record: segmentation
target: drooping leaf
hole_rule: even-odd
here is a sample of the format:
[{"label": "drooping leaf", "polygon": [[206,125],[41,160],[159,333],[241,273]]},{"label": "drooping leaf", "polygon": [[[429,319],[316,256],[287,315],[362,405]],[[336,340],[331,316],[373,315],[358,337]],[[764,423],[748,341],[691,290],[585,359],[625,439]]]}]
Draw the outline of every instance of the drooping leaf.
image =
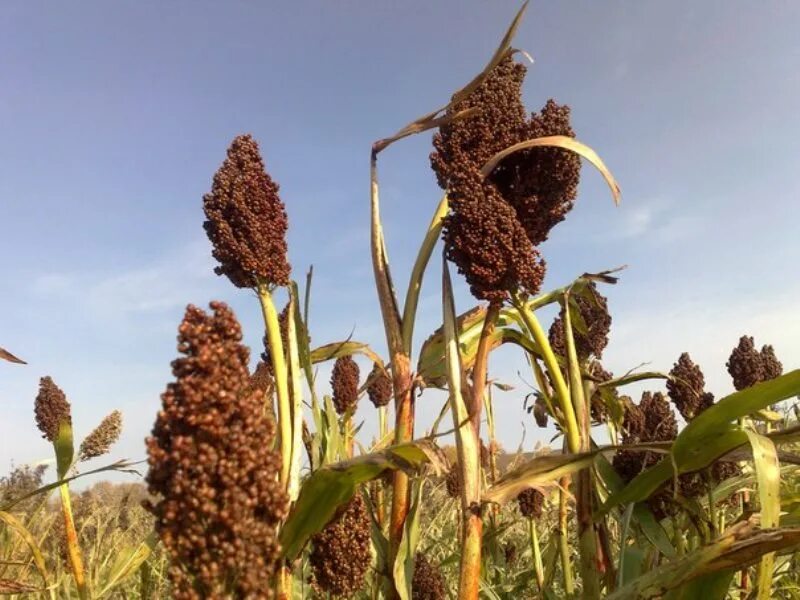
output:
[{"label": "drooping leaf", "polygon": [[327,344],[314,349],[310,353],[310,363],[316,364],[345,356],[350,356],[356,354],[361,354],[383,367],[383,361],[367,344],[355,341],[346,340]]},{"label": "drooping leaf", "polygon": [[[751,521],[744,521],[732,527],[711,543],[701,547],[679,558],[668,561],[656,568],[648,571],[633,581],[607,596],[607,600],[620,600],[632,598],[642,599],[661,598],[667,593],[698,579],[717,573],[741,569],[756,562],[765,554],[789,549],[800,545],[800,529],[758,529]],[[705,584],[714,583],[713,579],[707,579]],[[693,596],[680,596],[688,598]]]},{"label": "drooping leaf", "polygon": [[0,348],[0,359],[6,360],[6,361],[18,364],[28,364],[21,359],[20,359],[8,351],[1,347]]},{"label": "drooping leaf", "polygon": [[348,502],[356,492],[359,485],[375,479],[388,470],[401,470],[413,474],[428,464],[438,473],[444,472],[446,459],[439,448],[430,440],[418,440],[393,446],[380,451],[322,467],[310,475],[301,487],[299,496],[281,532],[280,539],[284,555],[290,561],[295,559],[312,535],[322,530],[335,514],[338,507]]},{"label": "drooping leaf", "polygon": [[[44,558],[40,548],[32,533],[27,529],[23,523],[12,514],[4,511],[0,511],[0,520],[8,527],[20,536],[30,550],[33,561],[44,583],[44,587],[48,587],[49,577]],[[13,589],[15,585],[25,586],[26,584],[9,580],[2,580],[8,589]],[[8,594],[15,593],[22,593],[22,591],[4,591]]]}]

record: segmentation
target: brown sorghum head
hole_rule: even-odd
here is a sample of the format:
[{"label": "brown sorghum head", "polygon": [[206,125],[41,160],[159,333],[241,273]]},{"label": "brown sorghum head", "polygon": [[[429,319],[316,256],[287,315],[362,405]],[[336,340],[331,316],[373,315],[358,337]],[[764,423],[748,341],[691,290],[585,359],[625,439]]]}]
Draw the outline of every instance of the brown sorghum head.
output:
[{"label": "brown sorghum head", "polygon": [[249,134],[235,137],[227,152],[227,157],[214,176],[211,192],[203,197],[206,219],[204,227],[213,246],[213,256],[221,263],[214,271],[220,275],[226,275],[236,287],[255,287],[259,280],[276,285],[288,285],[290,266],[287,260],[286,235],[288,224],[284,206],[278,195],[278,186],[266,172],[256,141]]},{"label": "brown sorghum head", "polygon": [[[590,399],[590,411],[592,419],[596,422],[601,423],[606,422],[608,418],[608,407],[599,388],[596,388]],[[605,370],[599,361],[594,360],[589,363],[587,368],[588,372],[596,381],[596,383],[603,383],[613,380],[613,374]],[[609,388],[606,390],[611,393],[615,397],[619,397],[616,388]]]},{"label": "brown sorghum head", "polygon": [[439,567],[431,563],[424,553],[418,552],[414,558],[414,568],[412,582],[412,600],[445,600],[448,596],[445,579]]},{"label": "brown sorghum head", "polygon": [[108,452],[111,446],[119,439],[122,429],[122,415],[120,411],[115,410],[105,417],[101,422],[83,441],[80,446],[79,453],[79,460],[84,461],[104,455]]},{"label": "brown sorghum head", "polygon": [[332,371],[331,382],[333,394],[333,401],[338,414],[342,415],[349,411],[354,411],[358,401],[358,393],[360,370],[357,364],[350,355],[337,358]]},{"label": "brown sorghum head", "polygon": [[42,433],[44,438],[52,442],[56,440],[62,423],[71,425],[71,406],[64,393],[53,381],[51,377],[47,376],[40,379],[39,391],[35,400],[34,412],[37,426]]},{"label": "brown sorghum head", "polygon": [[529,488],[519,493],[517,497],[518,506],[521,514],[525,517],[537,519],[541,517],[543,510],[544,496],[537,488]]},{"label": "brown sorghum head", "polygon": [[673,440],[677,436],[678,428],[674,414],[669,404],[663,394],[659,392],[654,393],[644,392],[640,401],[639,407],[644,416],[645,422],[646,439],[642,441],[668,441]]},{"label": "brown sorghum head", "polygon": [[371,523],[366,504],[361,495],[357,493],[348,504],[340,508],[333,520],[320,532],[314,535],[311,540],[313,546],[309,559],[312,571],[313,584],[317,589],[335,596],[350,597],[363,587],[365,575],[371,565]]},{"label": "brown sorghum head", "polygon": [[453,115],[468,109],[477,109],[476,114],[464,119],[455,120],[443,125],[433,139],[434,151],[431,155],[431,164],[442,189],[452,189],[456,170],[468,166],[478,170],[495,154],[525,139],[528,127],[526,111],[521,98],[521,89],[526,70],[525,66],[508,57],[499,63],[487,76],[478,88],[460,102],[449,107],[448,114]]},{"label": "brown sorghum head", "polygon": [[448,472],[445,478],[445,485],[448,496],[455,499],[459,498],[461,494],[461,479],[457,468],[452,468]]},{"label": "brown sorghum head", "polygon": [[547,427],[549,414],[544,396],[537,392],[533,407],[533,414],[536,424],[541,428]]},{"label": "brown sorghum head", "polygon": [[498,302],[505,300],[511,292],[519,290],[534,294],[540,289],[545,274],[545,265],[538,251],[531,243],[516,216],[514,209],[503,199],[494,185],[482,179],[477,169],[466,168],[453,175],[449,195],[451,212],[443,219],[443,235],[447,258],[456,264],[459,272],[464,275],[472,293],[477,299]]},{"label": "brown sorghum head", "polygon": [[669,397],[684,418],[689,421],[699,414],[713,402],[713,395],[706,394],[704,390],[705,381],[704,376],[699,366],[694,363],[688,353],[682,353],[670,372],[666,385]]},{"label": "brown sorghum head", "polygon": [[182,356],[171,362],[175,381],[168,384],[151,437],[147,439],[149,471],[147,477],[148,491],[159,499],[146,505],[156,518],[156,530],[172,560],[169,572],[175,598],[270,598],[271,580],[279,561],[278,525],[287,514],[288,498],[277,479],[282,459],[272,449],[276,427],[264,411],[264,393],[250,386],[248,366],[249,350],[241,343],[242,331],[232,311],[222,302],[211,302],[212,315],[190,305],[179,328],[178,349]]},{"label": "brown sorghum head", "polygon": [[764,369],[760,354],[756,348],[752,337],[746,336],[742,336],[737,345],[733,350],[726,365],[729,373],[732,377],[734,386],[736,390],[742,390],[750,387],[764,380]]},{"label": "brown sorghum head", "polygon": [[380,367],[376,362],[368,378],[369,383],[367,389],[368,395],[370,400],[376,408],[379,408],[388,405],[392,398],[393,394],[392,382],[385,369]]},{"label": "brown sorghum head", "polygon": [[623,444],[635,444],[642,440],[645,434],[645,417],[640,407],[633,402],[629,396],[622,396],[620,400],[623,406],[622,434]]},{"label": "brown sorghum head", "polygon": [[[495,67],[473,93],[448,109],[448,115],[475,108],[478,114],[445,124],[434,137],[435,150],[431,156],[431,162],[441,188],[451,190],[454,186],[455,172],[466,167],[480,169],[495,154],[517,143],[533,138],[560,135],[574,137],[569,117],[570,109],[549,100],[540,113],[528,116],[521,97],[522,85],[527,69],[508,57]],[[512,154],[502,161],[489,176],[489,181],[497,187],[503,199],[513,207],[531,243],[535,246],[546,240],[551,228],[563,219],[572,206],[577,193],[581,158],[572,152],[556,148],[532,148]]]},{"label": "brown sorghum head", "polygon": [[[288,302],[278,315],[278,319],[280,331],[280,335],[284,352],[284,356],[288,355],[288,326],[289,306]],[[269,344],[269,338],[267,333],[265,333],[262,339],[264,350],[261,355],[262,361],[268,364],[272,368],[271,350]]]},{"label": "brown sorghum head", "polygon": [[769,345],[764,345],[761,350],[760,354],[763,371],[763,381],[775,379],[783,374],[783,368],[782,364],[776,357],[773,346]]},{"label": "brown sorghum head", "polygon": [[515,564],[517,560],[518,556],[518,549],[515,543],[509,540],[503,547],[503,552],[506,565],[511,566]]},{"label": "brown sorghum head", "polygon": [[[546,240],[552,228],[563,220],[575,203],[580,175],[581,159],[576,153],[555,147],[542,147],[524,150],[510,156],[496,169],[491,178],[498,186],[502,194],[514,207],[532,243],[537,246]],[[559,105],[550,98],[540,113],[534,113],[531,117],[525,137],[529,139],[559,135],[570,137],[576,137],[570,123],[570,108],[565,105]]]},{"label": "brown sorghum head", "polygon": [[[607,299],[597,291],[596,283],[592,282],[588,286],[586,294],[576,295],[574,299],[581,317],[586,327],[586,333],[578,331],[573,319],[572,327],[576,353],[580,361],[585,361],[591,356],[600,359],[607,344],[612,320],[608,310]],[[566,356],[566,344],[564,326],[564,307],[562,307],[560,314],[554,321],[549,332],[549,340],[554,352],[562,356]]]}]

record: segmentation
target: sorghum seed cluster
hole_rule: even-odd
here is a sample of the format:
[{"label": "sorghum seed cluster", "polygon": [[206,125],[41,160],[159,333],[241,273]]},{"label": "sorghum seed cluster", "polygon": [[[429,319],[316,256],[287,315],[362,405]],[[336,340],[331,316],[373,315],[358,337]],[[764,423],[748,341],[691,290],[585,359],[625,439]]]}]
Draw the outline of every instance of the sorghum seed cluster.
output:
[{"label": "sorghum seed cluster", "polygon": [[358,400],[358,393],[360,370],[357,364],[350,355],[336,358],[332,372],[331,379],[331,383],[333,395],[333,402],[339,415],[354,411]]},{"label": "sorghum seed cluster", "polygon": [[37,426],[42,433],[44,438],[52,442],[56,440],[62,424],[71,425],[71,406],[64,393],[54,382],[51,377],[47,376],[40,379],[39,390],[35,400],[34,410]]}]

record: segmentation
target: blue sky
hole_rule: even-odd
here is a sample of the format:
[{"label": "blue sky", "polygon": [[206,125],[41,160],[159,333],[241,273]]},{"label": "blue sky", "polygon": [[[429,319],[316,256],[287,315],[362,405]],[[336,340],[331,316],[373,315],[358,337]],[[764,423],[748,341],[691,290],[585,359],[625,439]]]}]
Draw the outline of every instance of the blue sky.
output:
[{"label": "blue sky", "polygon": [[[0,246],[5,274],[0,281],[0,344],[29,361],[28,367],[0,363],[0,401],[4,405],[0,466],[46,458],[51,452],[36,430],[31,409],[39,377],[50,373],[72,400],[77,433],[86,433],[114,407],[123,410],[127,427],[114,455],[139,460],[175,355],[175,331],[186,304],[224,299],[237,310],[251,347],[259,349],[261,324],[256,299],[213,275],[210,248],[202,230],[201,201],[233,135],[250,131],[260,142],[269,172],[280,184],[290,219],[290,254],[297,279],[315,265],[311,328],[314,342],[323,343],[353,335],[385,354],[368,253],[368,153],[371,142],[443,103],[484,65],[518,6],[518,2],[415,2],[153,2],[7,3],[0,15]],[[757,343],[772,343],[786,366],[800,364],[800,336],[797,217],[800,212],[800,71],[800,5],[786,2],[585,2],[532,3],[515,41],[535,58],[524,88],[529,110],[538,110],[550,96],[571,105],[577,136],[600,153],[623,187],[623,204],[614,209],[600,176],[586,166],[576,209],[542,248],[549,265],[546,287],[561,285],[583,272],[630,265],[609,295],[615,323],[605,365],[618,373],[644,362],[665,371],[685,349],[704,367],[711,389],[721,396],[731,388],[723,363],[741,333],[755,334]],[[381,158],[382,203],[393,271],[401,288],[440,192],[428,166],[429,134],[393,146]],[[520,409],[527,387],[517,374],[525,365],[518,353],[504,348],[493,357],[492,373],[518,387],[497,399],[499,437],[508,448],[548,438]],[[437,261],[423,291],[418,339],[441,323]],[[417,401],[423,428],[440,407],[435,393]],[[458,308],[465,311],[473,303],[459,280]],[[365,432],[374,432],[374,411],[364,408]]]}]

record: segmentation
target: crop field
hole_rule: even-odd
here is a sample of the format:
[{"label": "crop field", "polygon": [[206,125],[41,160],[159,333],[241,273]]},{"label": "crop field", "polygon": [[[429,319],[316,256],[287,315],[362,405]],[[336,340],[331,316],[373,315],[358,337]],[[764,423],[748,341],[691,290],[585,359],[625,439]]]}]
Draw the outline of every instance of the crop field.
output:
[{"label": "crop field", "polygon": [[[78,437],[94,423],[80,423],[68,390],[44,372],[30,404],[30,437],[41,436],[52,446],[52,464],[16,464],[0,481],[0,595],[19,598],[236,599],[360,598],[405,600],[563,598],[800,599],[800,377],[796,357],[780,356],[760,331],[741,331],[724,364],[702,366],[725,371],[735,392],[719,394],[687,348],[670,363],[611,373],[603,365],[613,323],[626,321],[607,298],[610,287],[625,295],[625,267],[575,274],[565,286],[545,288],[546,241],[578,206],[580,178],[601,180],[609,207],[624,197],[603,149],[582,142],[569,106],[552,99],[533,112],[522,100],[522,84],[533,64],[517,34],[528,7],[525,3],[470,79],[422,116],[399,115],[374,137],[360,208],[369,231],[369,254],[384,344],[365,343],[343,323],[339,339],[322,343],[314,332],[314,269],[300,270],[289,259],[294,241],[287,208],[292,203],[265,165],[280,149],[247,133],[232,138],[196,207],[216,267],[206,275],[234,286],[260,321],[258,331],[246,333],[241,310],[219,300],[188,306],[175,326],[177,344],[141,462],[119,456],[115,449],[128,416],[119,411],[98,415],[90,435]],[[390,267],[381,192],[385,153],[425,134],[432,138],[429,162],[442,193],[418,232],[391,229],[413,248],[409,269]],[[507,353],[515,353],[530,383],[523,406],[497,401],[511,386],[493,373]],[[512,411],[538,438],[510,449],[497,425],[498,411]],[[13,370],[29,369],[24,348],[0,348],[0,379]],[[435,303],[422,301],[424,282],[441,283]],[[457,307],[455,286],[468,288],[470,304]],[[418,405],[435,403],[435,419],[422,418]],[[416,327],[430,307],[434,331]],[[244,335],[264,341],[258,348],[245,346]],[[378,426],[368,433],[358,411]]]}]

